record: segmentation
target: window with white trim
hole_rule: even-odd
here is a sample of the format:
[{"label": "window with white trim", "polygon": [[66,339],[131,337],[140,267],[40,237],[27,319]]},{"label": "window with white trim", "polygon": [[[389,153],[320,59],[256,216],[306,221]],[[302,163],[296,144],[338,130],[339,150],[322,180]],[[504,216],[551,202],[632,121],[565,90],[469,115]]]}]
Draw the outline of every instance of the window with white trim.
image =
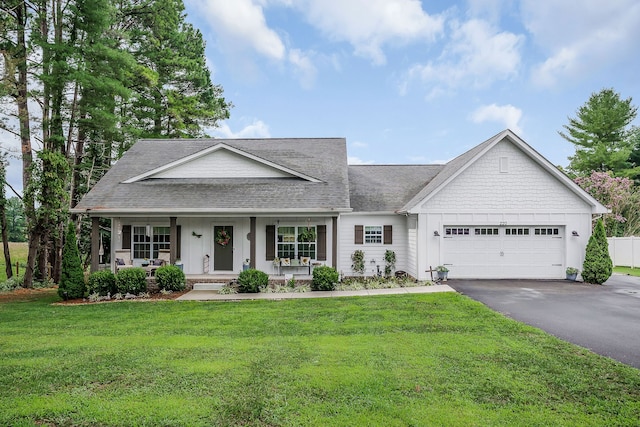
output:
[{"label": "window with white trim", "polygon": [[156,226],[152,227],[148,226],[132,226],[133,254],[133,259],[154,259],[158,258],[159,252],[162,248],[166,250],[170,249],[170,227],[162,226]]},{"label": "window with white trim", "polygon": [[315,226],[279,226],[277,229],[276,253],[278,258],[291,258],[308,257],[312,259],[316,259],[317,243],[317,231]]},{"label": "window with white trim", "polygon": [[531,233],[529,228],[506,228],[505,230],[505,234],[507,235],[514,236],[527,236]]},{"label": "window with white trim", "polygon": [[555,235],[555,236],[559,235],[559,228],[535,228],[534,233],[536,235]]},{"label": "window with white trim", "polygon": [[459,235],[469,235],[470,229],[468,228],[460,228],[448,227],[446,228],[445,229],[445,234],[446,236]]},{"label": "window with white trim", "polygon": [[364,242],[367,244],[379,244],[383,243],[383,226],[364,226]]},{"label": "window with white trim", "polygon": [[499,229],[497,228],[475,228],[474,233],[476,235],[498,235],[499,233]]}]

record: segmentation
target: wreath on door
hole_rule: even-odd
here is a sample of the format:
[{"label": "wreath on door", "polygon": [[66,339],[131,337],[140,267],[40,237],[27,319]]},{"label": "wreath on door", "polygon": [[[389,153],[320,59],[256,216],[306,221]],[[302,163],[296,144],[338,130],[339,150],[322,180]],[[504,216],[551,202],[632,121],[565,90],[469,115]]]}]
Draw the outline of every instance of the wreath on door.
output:
[{"label": "wreath on door", "polygon": [[216,239],[216,243],[223,247],[228,245],[231,239],[231,237],[227,231],[225,230],[220,230],[217,232]]}]

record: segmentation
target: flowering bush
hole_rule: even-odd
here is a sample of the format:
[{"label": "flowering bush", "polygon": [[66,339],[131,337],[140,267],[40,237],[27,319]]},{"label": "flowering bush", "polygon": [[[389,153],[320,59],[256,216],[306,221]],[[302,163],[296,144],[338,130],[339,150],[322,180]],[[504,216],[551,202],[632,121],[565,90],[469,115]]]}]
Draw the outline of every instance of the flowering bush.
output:
[{"label": "flowering bush", "polygon": [[622,224],[626,223],[628,218],[624,216],[634,198],[633,185],[633,181],[628,178],[614,177],[611,172],[603,172],[593,171],[589,177],[576,177],[575,182],[597,200],[612,211],[604,217],[604,225],[608,236],[624,235],[624,227]]}]

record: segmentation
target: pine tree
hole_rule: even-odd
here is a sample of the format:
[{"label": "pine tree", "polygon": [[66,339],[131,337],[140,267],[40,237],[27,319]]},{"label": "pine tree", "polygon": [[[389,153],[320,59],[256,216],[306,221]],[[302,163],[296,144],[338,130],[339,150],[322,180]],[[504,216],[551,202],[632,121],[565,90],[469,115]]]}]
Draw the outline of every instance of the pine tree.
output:
[{"label": "pine tree", "polygon": [[628,161],[633,149],[629,125],[633,122],[637,114],[637,107],[632,104],[632,98],[621,99],[620,95],[612,89],[604,89],[597,93],[593,93],[587,102],[577,110],[577,118],[569,118],[569,124],[563,126],[567,132],[559,132],[560,136],[575,145],[576,149],[575,156],[569,157],[570,161],[569,169],[578,175],[587,176],[593,171],[605,172],[612,171],[615,176],[634,176],[639,171]]},{"label": "pine tree", "polygon": [[86,288],[80,256],[77,245],[75,230],[73,223],[69,223],[62,255],[62,264],[61,277],[58,290],[59,296],[65,299],[83,298]]},{"label": "pine tree", "polygon": [[587,245],[585,259],[583,266],[582,276],[585,282],[596,284],[602,284],[611,276],[613,267],[608,248],[608,244],[602,219],[598,219],[596,225]]}]

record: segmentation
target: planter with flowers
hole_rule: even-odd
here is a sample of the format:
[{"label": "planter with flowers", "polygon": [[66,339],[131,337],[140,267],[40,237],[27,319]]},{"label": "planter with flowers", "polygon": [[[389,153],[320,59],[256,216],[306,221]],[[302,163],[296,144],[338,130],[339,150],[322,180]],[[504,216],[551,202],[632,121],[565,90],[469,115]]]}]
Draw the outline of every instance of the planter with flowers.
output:
[{"label": "planter with flowers", "polygon": [[566,279],[572,281],[576,281],[577,275],[579,272],[580,271],[576,268],[572,267],[567,267],[566,272]]}]

